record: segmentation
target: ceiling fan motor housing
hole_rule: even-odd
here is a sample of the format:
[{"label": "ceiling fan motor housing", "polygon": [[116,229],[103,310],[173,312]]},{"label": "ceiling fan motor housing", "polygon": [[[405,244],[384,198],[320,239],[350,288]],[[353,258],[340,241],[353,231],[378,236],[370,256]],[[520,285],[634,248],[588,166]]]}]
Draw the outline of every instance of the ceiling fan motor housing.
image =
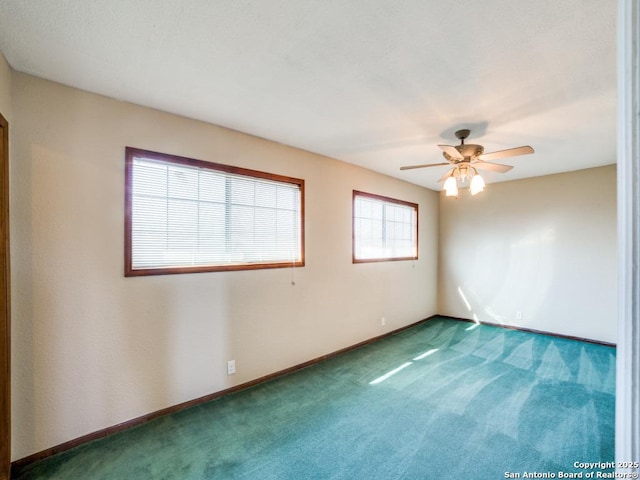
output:
[{"label": "ceiling fan motor housing", "polygon": [[446,152],[443,152],[443,156],[450,162],[457,164],[463,162],[467,162],[476,158],[483,153],[484,149],[481,145],[471,144],[465,144],[464,141],[471,133],[469,129],[462,129],[455,132],[455,135],[462,143],[454,148],[462,155],[463,159],[455,158],[450,155]]},{"label": "ceiling fan motor housing", "polygon": [[465,159],[460,159],[452,157],[446,152],[442,152],[444,157],[450,162],[457,163],[470,160],[476,158],[484,152],[484,147],[480,145],[472,144],[463,144],[455,146],[458,151]]}]

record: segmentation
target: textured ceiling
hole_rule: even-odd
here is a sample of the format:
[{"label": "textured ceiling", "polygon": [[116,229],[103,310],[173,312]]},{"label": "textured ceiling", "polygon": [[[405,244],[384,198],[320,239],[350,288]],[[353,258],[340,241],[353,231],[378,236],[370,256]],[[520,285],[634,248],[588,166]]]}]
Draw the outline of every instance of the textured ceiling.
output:
[{"label": "textured ceiling", "polygon": [[599,0],[456,0],[216,0],[1,0],[0,5],[0,49],[13,69],[83,89],[231,128],[373,169],[439,191],[437,180],[447,169],[442,167],[400,172],[401,165],[442,162],[437,143],[458,144],[453,132],[462,127],[473,131],[467,143],[481,143],[487,152],[528,144],[535,148],[536,154],[499,161],[516,167],[506,174],[486,173],[488,183],[612,164],[616,162],[616,2]]}]

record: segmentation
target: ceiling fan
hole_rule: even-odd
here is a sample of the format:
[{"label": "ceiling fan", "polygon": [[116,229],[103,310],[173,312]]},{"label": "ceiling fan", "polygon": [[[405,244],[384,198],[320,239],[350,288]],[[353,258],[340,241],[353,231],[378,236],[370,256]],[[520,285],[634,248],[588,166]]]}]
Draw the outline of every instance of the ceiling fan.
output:
[{"label": "ceiling fan", "polygon": [[455,132],[456,137],[462,142],[458,146],[445,145],[438,145],[447,162],[443,163],[402,166],[399,170],[405,170],[441,166],[453,166],[437,182],[445,182],[444,188],[447,196],[458,196],[457,180],[463,183],[470,178],[470,192],[474,195],[484,190],[484,181],[477,170],[484,170],[501,173],[505,173],[512,169],[512,166],[495,163],[492,160],[534,153],[534,149],[530,146],[522,146],[484,154],[484,146],[473,144],[465,144],[465,140],[470,134],[470,130],[464,129]]}]

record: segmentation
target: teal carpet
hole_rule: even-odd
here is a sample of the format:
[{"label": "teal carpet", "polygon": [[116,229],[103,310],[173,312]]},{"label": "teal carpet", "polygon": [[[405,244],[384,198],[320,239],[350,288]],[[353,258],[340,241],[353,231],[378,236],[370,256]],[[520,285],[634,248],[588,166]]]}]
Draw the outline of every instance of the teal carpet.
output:
[{"label": "teal carpet", "polygon": [[574,462],[605,462],[614,460],[615,348],[440,318],[436,318],[383,340],[262,385],[174,414],[36,463],[19,473],[16,479],[186,479],[279,479],[296,480],[319,479],[475,479],[528,478],[523,473],[592,472],[574,467]]}]

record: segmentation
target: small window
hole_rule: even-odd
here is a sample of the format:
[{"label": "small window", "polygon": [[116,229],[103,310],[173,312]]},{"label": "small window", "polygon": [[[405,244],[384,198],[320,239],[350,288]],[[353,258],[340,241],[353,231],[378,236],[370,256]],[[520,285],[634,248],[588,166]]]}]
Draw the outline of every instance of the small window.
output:
[{"label": "small window", "polygon": [[202,272],[304,266],[304,180],[127,147],[126,153],[125,218],[125,276]]},{"label": "small window", "polygon": [[417,241],[418,233],[418,204],[381,196],[357,191],[353,191],[353,263],[380,261],[403,260],[418,259]]}]

